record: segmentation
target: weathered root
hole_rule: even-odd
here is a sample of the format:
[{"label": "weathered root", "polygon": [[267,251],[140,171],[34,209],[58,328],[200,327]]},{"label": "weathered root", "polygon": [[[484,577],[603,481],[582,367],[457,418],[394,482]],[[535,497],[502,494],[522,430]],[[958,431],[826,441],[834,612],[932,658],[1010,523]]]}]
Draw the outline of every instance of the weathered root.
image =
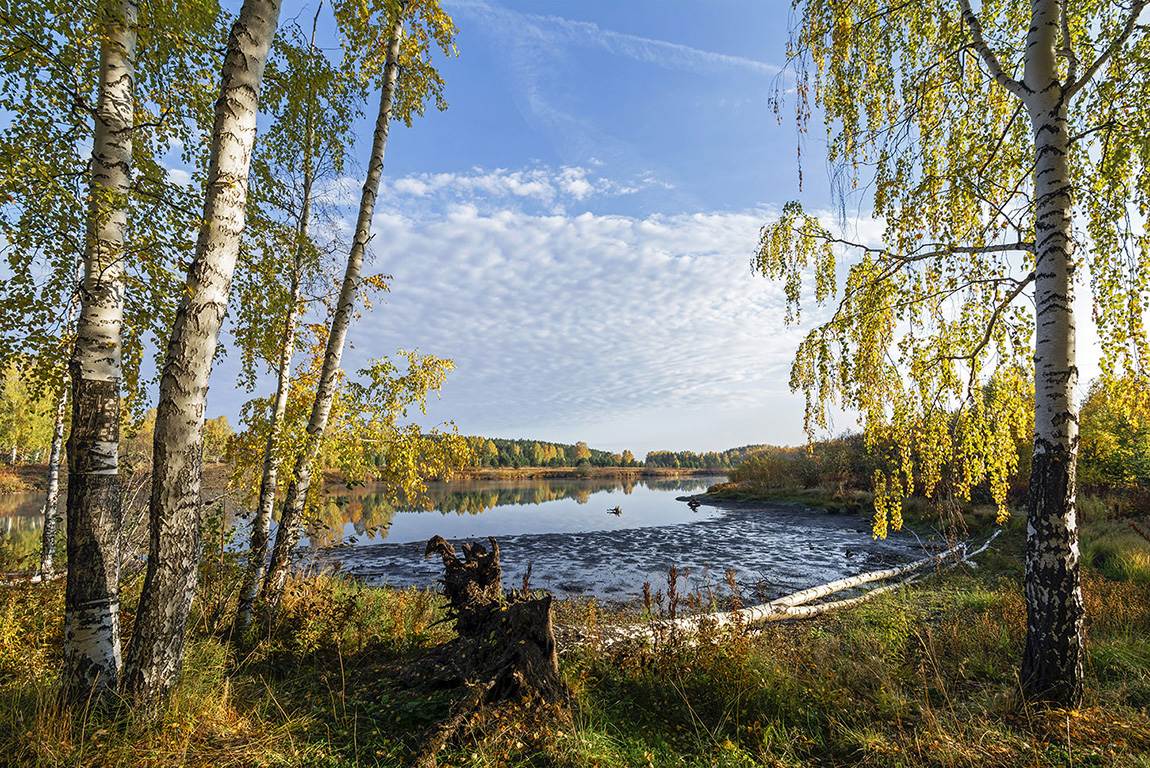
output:
[{"label": "weathered root", "polygon": [[493,680],[472,690],[460,705],[456,706],[454,714],[446,721],[429,732],[425,737],[411,764],[415,768],[436,768],[438,754],[449,741],[469,724],[473,715],[482,705],[495,684]]},{"label": "weathered root", "polygon": [[492,547],[490,554],[481,544],[464,544],[462,548],[464,559],[460,560],[456,555],[453,547],[442,537],[436,536],[429,540],[425,552],[425,558],[437,553],[442,556],[445,569],[444,594],[450,605],[450,611],[456,622],[456,628],[461,636],[470,634],[485,621],[492,605],[498,604],[502,596],[501,573],[498,542],[492,537],[488,537]]},{"label": "weathered root", "polygon": [[449,613],[455,620],[458,637],[440,648],[424,665],[424,677],[442,685],[468,684],[472,689],[450,718],[426,736],[412,765],[427,768],[435,765],[436,755],[483,707],[504,702],[552,706],[565,709],[571,695],[559,675],[557,652],[551,614],[552,596],[535,597],[525,590],[502,591],[498,542],[490,537],[491,552],[481,545],[463,545],[463,560],[458,559],[452,546],[438,535],[429,541],[424,555],[441,554],[445,565],[444,593],[449,602]]}]

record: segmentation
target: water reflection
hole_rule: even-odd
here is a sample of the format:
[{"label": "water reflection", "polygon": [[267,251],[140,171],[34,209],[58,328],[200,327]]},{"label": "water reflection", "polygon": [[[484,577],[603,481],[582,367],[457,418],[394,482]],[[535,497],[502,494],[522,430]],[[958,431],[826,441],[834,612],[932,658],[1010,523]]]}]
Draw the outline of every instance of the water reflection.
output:
[{"label": "water reflection", "polygon": [[[612,530],[695,520],[682,504],[673,501],[676,495],[700,491],[724,479],[721,475],[671,478],[523,478],[511,480],[486,480],[468,479],[428,484],[427,494],[420,501],[396,503],[382,486],[371,484],[347,492],[326,494],[308,518],[307,542],[313,547],[356,545],[382,540],[404,542],[428,539],[432,535],[455,537],[583,530]],[[7,545],[19,557],[38,552],[43,524],[43,493],[0,494],[0,527]],[[229,501],[225,508],[228,524],[240,526],[231,547],[244,548],[251,515],[238,514]],[[610,521],[605,509],[619,505],[625,510],[618,520]],[[613,499],[600,510],[594,496]],[[62,515],[66,505],[62,495],[59,510]]]},{"label": "water reflection", "polygon": [[[692,514],[672,498],[677,494],[698,492],[724,478],[699,476],[678,478],[570,479],[461,480],[429,484],[425,498],[416,502],[394,503],[380,487],[366,486],[346,494],[327,496],[315,511],[307,532],[313,548],[382,540],[406,542],[437,535],[448,537],[551,531],[619,529],[679,522]],[[604,510],[586,509],[597,494],[613,498],[621,493],[625,500],[604,506]],[[626,512],[613,522],[606,513],[607,507],[621,504]]]},{"label": "water reflection", "polygon": [[[713,476],[624,480],[572,479],[465,480],[432,484],[422,504],[393,504],[380,486],[369,486],[324,497],[313,517],[309,544],[325,548],[312,553],[321,564],[339,566],[371,583],[428,586],[443,576],[440,563],[423,559],[424,542],[435,534],[455,541],[498,536],[506,575],[518,578],[532,565],[539,584],[562,593],[634,598],[647,580],[658,587],[671,565],[692,568],[693,585],[720,581],[730,567],[748,595],[766,585],[771,596],[917,556],[920,544],[908,535],[893,531],[887,540],[871,541],[868,522],[793,505],[734,505],[728,510],[705,506],[696,511],[674,497],[699,491],[723,478]],[[42,494],[0,496],[0,531],[19,554],[38,551],[42,525]],[[248,521],[242,521],[229,547],[245,549]]]}]

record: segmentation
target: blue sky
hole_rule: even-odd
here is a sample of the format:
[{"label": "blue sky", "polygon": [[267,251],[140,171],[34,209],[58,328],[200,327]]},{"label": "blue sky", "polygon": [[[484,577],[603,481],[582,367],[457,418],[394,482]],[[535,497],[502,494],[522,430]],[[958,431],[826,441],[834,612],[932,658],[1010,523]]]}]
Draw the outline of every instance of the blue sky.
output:
[{"label": "blue sky", "polygon": [[[802,398],[788,392],[789,360],[802,332],[783,327],[780,289],[749,271],[759,229],[784,202],[797,196],[796,133],[790,118],[780,125],[768,105],[784,53],[787,5],[780,2],[528,2],[461,0],[443,3],[458,25],[458,57],[440,62],[450,108],[418,118],[412,128],[394,125],[387,150],[384,187],[377,209],[369,270],[393,275],[391,290],[352,330],[344,367],[352,371],[367,359],[405,348],[454,359],[456,368],[426,417],[428,424],[452,420],[463,433],[589,443],[611,450],[719,450],[749,443],[801,443]],[[226,383],[234,374],[227,358],[217,367],[209,397],[209,416],[226,413],[232,421],[248,394]],[[808,195],[826,183],[820,159],[807,168]],[[370,130],[365,122],[358,154],[365,157]],[[297,13],[303,26],[314,12],[305,7]],[[350,197],[360,182],[349,180]]]},{"label": "blue sky", "polygon": [[[784,326],[782,289],[749,271],[760,228],[789,200],[800,197],[793,112],[780,123],[768,105],[784,58],[789,2],[455,0],[443,5],[457,22],[459,57],[440,62],[450,108],[391,130],[368,270],[393,275],[390,293],[352,329],[345,369],[405,347],[456,361],[440,399],[429,404],[427,424],[453,421],[463,433],[588,443],[609,450],[718,450],[751,443],[801,444],[803,397],[788,392],[789,360],[805,329]],[[828,206],[827,179],[817,128],[804,147],[804,203],[810,210]],[[209,397],[209,416],[225,413],[232,422],[247,394],[230,385],[232,362],[217,365]],[[371,126],[363,123],[358,157],[366,157]],[[832,431],[856,428],[855,419],[842,414]],[[315,11],[305,5],[297,17],[303,26]],[[358,194],[358,180],[348,179],[349,201]]]}]

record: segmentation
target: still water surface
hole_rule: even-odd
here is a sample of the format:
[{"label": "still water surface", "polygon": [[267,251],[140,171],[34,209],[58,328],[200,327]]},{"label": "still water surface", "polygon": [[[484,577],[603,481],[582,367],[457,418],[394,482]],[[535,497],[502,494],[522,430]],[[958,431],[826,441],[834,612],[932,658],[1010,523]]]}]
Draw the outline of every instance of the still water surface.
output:
[{"label": "still water surface", "polygon": [[[720,514],[705,507],[695,511],[673,498],[684,493],[695,493],[725,479],[722,475],[689,477],[616,480],[565,478],[555,479],[469,480],[429,483],[425,501],[417,505],[392,503],[382,486],[370,484],[349,491],[327,493],[313,515],[303,543],[315,548],[361,546],[382,542],[397,543],[425,542],[436,534],[452,540],[521,534],[567,533],[616,530],[690,522]],[[0,528],[20,553],[35,552],[41,544],[43,493],[0,495]],[[237,526],[232,548],[245,545],[249,520],[228,505],[228,522]],[[67,498],[60,497],[59,512],[63,516]],[[607,511],[618,508],[618,515]]]},{"label": "still water surface", "polygon": [[[299,554],[304,567],[338,568],[375,584],[429,586],[443,576],[439,558],[423,559],[427,539],[437,534],[455,543],[493,536],[499,540],[506,585],[517,584],[530,566],[533,584],[567,595],[587,594],[626,600],[640,596],[645,581],[655,590],[665,588],[669,567],[691,568],[687,589],[719,588],[730,569],[745,596],[765,598],[916,557],[923,551],[916,538],[896,531],[885,541],[872,541],[868,521],[798,505],[759,503],[696,507],[675,499],[702,491],[720,476],[638,480],[524,479],[509,481],[472,480],[430,484],[427,504],[418,509],[390,503],[381,488],[369,486],[324,497]],[[33,551],[39,546],[41,496],[0,497],[0,525],[15,547]],[[242,547],[248,522],[240,519],[232,547]]]},{"label": "still water surface", "polygon": [[450,540],[530,534],[548,534],[611,531],[686,523],[719,515],[718,511],[704,506],[693,512],[687,504],[674,501],[677,496],[704,491],[709,485],[725,480],[722,476],[626,480],[570,479],[465,480],[429,484],[427,503],[419,508],[391,504],[381,489],[368,486],[346,495],[329,495],[317,513],[309,543],[320,548],[337,544],[363,546],[382,541],[399,544],[426,541],[436,534]]}]

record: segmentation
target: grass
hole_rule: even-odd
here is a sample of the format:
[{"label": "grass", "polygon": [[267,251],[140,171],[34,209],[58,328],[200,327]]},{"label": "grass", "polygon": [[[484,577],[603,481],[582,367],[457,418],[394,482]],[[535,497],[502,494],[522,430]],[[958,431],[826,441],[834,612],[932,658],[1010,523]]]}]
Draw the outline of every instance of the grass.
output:
[{"label": "grass", "polygon": [[[907,590],[814,621],[783,623],[702,636],[697,643],[663,637],[657,644],[625,648],[582,647],[561,657],[561,670],[575,697],[569,716],[510,706],[487,711],[439,756],[449,766],[919,766],[1150,766],[1150,586],[1137,563],[1150,546],[1125,534],[1119,521],[1102,519],[1084,532],[1084,592],[1088,613],[1087,699],[1078,711],[1030,711],[1018,699],[1016,676],[1025,630],[1025,610],[1020,588],[1021,523],[1015,522],[974,568],[954,569]],[[157,723],[60,708],[57,698],[63,588],[59,583],[0,590],[0,764],[15,766],[397,766],[406,764],[423,735],[448,716],[459,690],[427,690],[411,683],[409,673],[425,650],[451,637],[439,596],[427,591],[368,588],[328,574],[299,579],[288,590],[280,623],[255,627],[247,654],[237,655],[224,637],[227,613],[217,609],[233,587],[234,573],[216,563],[192,618],[184,675],[165,714]],[[592,626],[621,620],[629,610],[591,600],[558,602],[555,621]],[[124,605],[133,605],[139,579],[127,583]]]}]

